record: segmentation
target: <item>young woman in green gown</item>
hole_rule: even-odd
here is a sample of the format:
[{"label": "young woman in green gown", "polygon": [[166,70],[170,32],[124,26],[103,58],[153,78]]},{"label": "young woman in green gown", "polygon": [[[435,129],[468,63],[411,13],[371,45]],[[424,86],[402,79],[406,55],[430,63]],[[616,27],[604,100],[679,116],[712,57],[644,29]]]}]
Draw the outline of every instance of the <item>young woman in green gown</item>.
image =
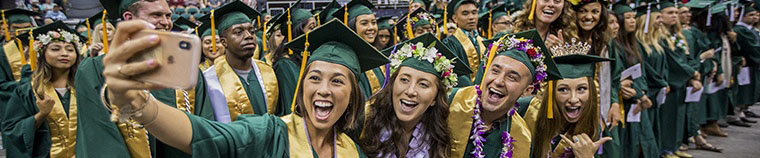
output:
[{"label": "young woman in green gown", "polygon": [[2,123],[4,127],[1,133],[9,139],[9,144],[4,144],[7,150],[7,156],[12,157],[73,157],[76,144],[77,116],[76,91],[73,86],[76,67],[82,57],[78,52],[83,43],[82,38],[76,32],[68,28],[63,22],[59,21],[32,30],[35,40],[32,53],[37,52],[31,62],[33,73],[31,82],[21,82],[4,108],[5,112]]},{"label": "young woman in green gown", "polygon": [[[302,57],[299,53],[291,51],[283,44],[291,41],[289,37],[294,38],[312,30],[316,27],[316,22],[314,17],[308,10],[304,9],[291,7],[287,10],[291,13],[286,13],[278,17],[275,21],[273,25],[279,25],[275,31],[279,30],[285,38],[281,38],[277,47],[271,47],[274,49],[274,53],[272,57],[273,68],[278,79],[279,95],[278,104],[274,112],[275,115],[280,116],[286,115],[291,113],[290,108],[293,100],[297,82],[298,82],[299,69]],[[276,35],[276,33],[272,33],[272,35]],[[277,38],[269,38],[273,40]]]},{"label": "young woman in green gown", "polygon": [[455,71],[469,73],[469,68],[457,59],[455,55],[432,34],[428,33],[397,45],[397,49],[385,49],[392,52],[391,59],[392,74],[389,81],[389,86],[383,89],[374,97],[372,102],[367,108],[367,116],[361,138],[359,142],[370,157],[409,157],[428,157],[439,158],[450,157],[450,131],[447,122],[449,111],[449,105],[445,93],[457,84]]},{"label": "young woman in green gown", "polygon": [[270,115],[241,115],[236,121],[226,124],[220,123],[184,113],[157,101],[144,92],[145,89],[161,88],[155,85],[130,79],[130,77],[149,71],[159,66],[156,62],[151,60],[137,63],[127,63],[126,59],[143,49],[157,45],[159,41],[150,37],[127,40],[130,33],[151,27],[139,21],[127,21],[120,24],[115,37],[114,48],[134,47],[136,49],[114,49],[119,50],[108,54],[104,60],[107,86],[108,97],[112,105],[119,106],[119,110],[113,112],[121,117],[130,117],[141,123],[158,139],[196,157],[354,157],[365,157],[358,146],[343,131],[356,127],[359,114],[363,112],[364,101],[355,76],[361,72],[388,63],[387,59],[340,22],[333,21],[323,25],[311,32],[288,43],[289,47],[298,50],[306,49],[313,54],[308,60],[300,82],[294,114],[284,116],[280,118]]}]

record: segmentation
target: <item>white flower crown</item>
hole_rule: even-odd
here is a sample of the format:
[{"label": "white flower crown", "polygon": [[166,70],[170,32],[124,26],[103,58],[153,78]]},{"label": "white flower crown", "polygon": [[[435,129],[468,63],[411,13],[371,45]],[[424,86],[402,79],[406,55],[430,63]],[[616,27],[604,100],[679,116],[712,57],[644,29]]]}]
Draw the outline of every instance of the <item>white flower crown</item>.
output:
[{"label": "white flower crown", "polygon": [[457,85],[458,79],[457,80],[458,75],[453,72],[453,59],[448,59],[440,53],[438,53],[438,50],[434,47],[436,43],[433,43],[426,48],[421,41],[415,44],[411,44],[407,43],[403,45],[400,49],[391,55],[391,62],[392,72],[396,72],[403,61],[409,58],[415,58],[419,60],[428,62],[433,64],[435,69],[440,75],[444,84],[447,88],[452,88]]},{"label": "white flower crown", "polygon": [[77,47],[81,46],[80,40],[78,36],[75,34],[59,29],[56,30],[58,31],[48,31],[47,33],[38,35],[37,37],[38,41],[33,44],[35,44],[35,48],[33,49],[36,49],[38,53],[42,53],[42,47],[51,43],[52,42],[56,41],[60,41],[72,43]]}]

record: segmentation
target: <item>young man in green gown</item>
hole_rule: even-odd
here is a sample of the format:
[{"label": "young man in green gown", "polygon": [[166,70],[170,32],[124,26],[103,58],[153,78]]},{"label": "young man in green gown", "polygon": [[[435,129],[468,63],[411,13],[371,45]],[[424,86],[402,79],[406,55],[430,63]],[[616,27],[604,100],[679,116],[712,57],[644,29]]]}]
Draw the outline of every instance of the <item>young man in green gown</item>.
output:
[{"label": "young man in green gown", "polygon": [[[448,32],[449,36],[441,41],[446,45],[457,55],[464,60],[466,66],[467,65],[475,72],[471,74],[459,74],[460,76],[469,77],[469,80],[476,84],[480,83],[476,76],[482,76],[482,66],[485,65],[485,55],[489,48],[483,44],[484,39],[481,36],[477,30],[478,12],[477,2],[470,0],[451,0],[446,7],[448,13],[446,16],[457,25],[458,29],[454,32]],[[463,84],[462,79],[461,78],[459,86],[468,86],[474,84]]]}]

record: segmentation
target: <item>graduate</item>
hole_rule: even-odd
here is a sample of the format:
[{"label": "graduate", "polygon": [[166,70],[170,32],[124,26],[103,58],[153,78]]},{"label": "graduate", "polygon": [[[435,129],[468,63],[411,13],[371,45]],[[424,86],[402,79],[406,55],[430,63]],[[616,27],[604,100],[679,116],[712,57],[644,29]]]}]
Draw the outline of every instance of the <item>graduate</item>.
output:
[{"label": "graduate", "polygon": [[496,37],[500,37],[507,33],[511,33],[513,29],[513,24],[514,20],[512,19],[511,14],[518,10],[517,7],[510,3],[505,3],[491,9],[486,12],[479,14],[479,32],[483,32],[482,36],[487,39],[490,39]]},{"label": "graduate", "polygon": [[449,112],[449,106],[446,96],[448,91],[457,84],[457,74],[453,71],[463,71],[468,74],[471,70],[432,34],[428,33],[415,38],[383,51],[394,51],[391,60],[392,73],[388,88],[384,88],[373,97],[372,102],[367,108],[362,136],[359,141],[364,151],[371,157],[411,157],[433,157],[437,158],[450,157],[451,137],[447,119]]},{"label": "graduate", "polygon": [[[707,124],[702,127],[701,132],[708,135],[721,137],[725,137],[729,136],[726,132],[722,131],[717,122],[726,117],[730,106],[729,102],[729,98],[733,98],[733,87],[736,85],[730,81],[735,81],[734,74],[737,73],[733,68],[734,59],[734,53],[736,50],[735,43],[737,38],[736,33],[733,32],[730,23],[729,15],[725,11],[733,8],[727,7],[729,3],[724,2],[717,4],[711,8],[711,15],[706,15],[696,14],[695,16],[704,17],[710,17],[711,22],[709,27],[704,28],[707,35],[708,41],[710,41],[710,46],[714,48],[721,48],[720,50],[716,50],[714,55],[713,61],[717,66],[717,70],[714,81],[709,81],[716,85],[727,85],[723,88],[709,96],[707,103],[705,120],[707,120]],[[701,21],[707,21],[706,19],[702,20],[699,18],[692,18],[697,24]],[[711,145],[704,144],[704,147],[710,148]],[[703,145],[698,145],[698,147]]]},{"label": "graduate", "polygon": [[225,55],[215,59],[214,64],[205,71],[203,73],[208,89],[209,98],[214,111],[215,120],[224,123],[228,123],[235,120],[239,114],[259,114],[272,113],[277,104],[278,94],[279,96],[278,82],[272,67],[262,61],[253,59],[254,52],[258,50],[256,44],[254,31],[256,27],[251,22],[250,18],[258,16],[258,12],[238,1],[234,1],[212,11],[214,13],[200,18],[204,21],[209,20],[217,24],[211,29],[218,29],[220,40],[226,51]]},{"label": "graduate", "polygon": [[[136,52],[120,52],[108,57],[112,64],[107,66],[106,75],[109,79],[109,85],[105,90],[109,92],[109,98],[114,105],[123,105],[122,109],[138,109],[142,115],[120,111],[121,115],[131,117],[144,124],[146,128],[160,140],[171,144],[196,157],[366,157],[355,142],[346,135],[343,131],[356,127],[358,114],[364,111],[364,99],[359,88],[356,76],[368,70],[389,62],[387,58],[381,54],[342,23],[336,20],[322,25],[313,31],[293,40],[288,46],[299,51],[303,48],[306,59],[298,92],[298,98],[294,113],[280,118],[272,115],[240,115],[236,121],[225,124],[186,114],[162,104],[140,90],[154,87],[146,83],[132,80],[127,76],[121,76],[116,64],[129,64],[149,70],[160,65],[144,63],[128,63],[124,60],[110,60],[128,57]],[[147,28],[142,23],[132,21],[119,25],[136,31]],[[137,41],[147,48],[159,44],[146,40]],[[118,80],[139,83],[135,85],[119,84]],[[130,47],[130,43],[115,43],[117,47]],[[120,69],[125,72],[143,73],[141,71]],[[128,104],[128,102],[146,100],[138,104]]]},{"label": "graduate", "polygon": [[431,1],[429,0],[412,0],[409,5],[410,9],[409,12],[413,12],[420,8],[422,8],[426,10],[430,9],[429,6],[430,3],[431,5]]},{"label": "graduate", "polygon": [[9,144],[3,144],[7,149],[7,156],[12,157],[73,157],[76,144],[77,116],[76,91],[73,86],[76,67],[82,57],[78,52],[84,41],[84,37],[80,37],[75,31],[69,28],[62,21],[58,21],[32,30],[35,42],[30,48],[35,48],[29,53],[34,53],[35,59],[30,60],[34,72],[32,76],[31,82],[22,82],[14,92],[5,108],[2,133],[8,140]]},{"label": "graduate", "polygon": [[[107,16],[105,18],[102,11],[86,19],[87,24],[88,28],[88,34],[86,50],[87,57],[95,57],[104,54],[103,50],[106,43],[110,43],[112,39],[113,34],[115,27],[115,20],[114,20]],[[101,22],[105,19],[106,23]],[[105,26],[105,35],[103,32]]]},{"label": "graduate", "polygon": [[607,15],[609,2],[602,0],[588,0],[584,1],[578,0],[568,0],[572,5],[571,7],[575,13],[577,19],[576,24],[579,27],[578,32],[579,40],[592,46],[590,55],[604,56],[602,54],[606,49],[608,38],[604,35],[607,30],[607,25],[608,13]]},{"label": "graduate", "polygon": [[5,28],[4,37],[1,42],[3,47],[0,54],[0,66],[2,73],[0,73],[0,104],[5,105],[16,86],[16,81],[19,81],[22,77],[22,69],[28,64],[30,57],[25,53],[24,49],[28,49],[26,41],[29,41],[26,39],[16,38],[16,35],[21,34],[27,34],[28,29],[35,27],[31,17],[39,14],[37,13],[21,9],[12,9],[8,10],[2,10],[4,17],[1,19],[8,24],[1,27]]},{"label": "graduate", "polygon": [[[226,49],[222,43],[220,39],[218,30],[211,30],[210,21],[205,21],[195,30],[198,34],[201,40],[203,57],[199,67],[201,71],[205,71],[214,64],[214,61],[220,57],[225,55]],[[213,38],[211,37],[213,33]]]},{"label": "graduate", "polygon": [[573,38],[579,39],[578,36],[578,27],[576,23],[577,18],[574,10],[572,9],[570,0],[550,1],[533,0],[531,1],[525,1],[522,6],[523,10],[522,14],[515,19],[515,31],[522,31],[532,29],[537,29],[542,38],[546,43],[547,47],[551,47],[555,45],[560,45]]},{"label": "graduate", "polygon": [[[475,78],[476,74],[481,74],[484,72],[480,69],[485,63],[485,59],[484,55],[488,49],[483,43],[484,39],[482,38],[477,30],[477,20],[478,6],[477,2],[470,0],[451,0],[446,7],[448,14],[444,14],[444,18],[450,18],[458,27],[455,32],[446,32],[450,36],[441,41],[445,44],[459,57],[461,57],[474,73],[470,74],[461,74],[459,75],[471,77],[469,79],[475,79],[472,83],[480,83],[478,79]],[[464,84],[461,86],[468,86],[473,84]],[[475,24],[471,22],[475,20]],[[443,25],[447,25],[445,22]]]},{"label": "graduate", "polygon": [[601,138],[602,126],[600,118],[599,97],[598,87],[595,81],[597,62],[612,60],[589,54],[592,46],[586,43],[573,41],[560,46],[555,46],[551,50],[558,69],[549,71],[560,71],[563,79],[549,80],[547,84],[542,84],[541,90],[532,100],[525,115],[525,120],[532,136],[532,157],[537,158],[548,156],[553,158],[566,157],[592,157],[601,145],[613,138],[609,137]]},{"label": "graduate", "polygon": [[[373,43],[375,42],[378,29],[377,22],[375,14],[372,10],[375,6],[367,0],[354,0],[337,10],[332,16],[338,19],[345,24],[360,36],[365,41],[369,43]],[[385,69],[381,68],[375,68],[366,72],[358,77],[365,99],[369,99],[374,94],[378,92],[384,86],[387,79]]]},{"label": "graduate", "polygon": [[737,71],[736,80],[743,69],[749,69],[750,83],[745,85],[739,84],[735,89],[734,98],[736,110],[732,109],[734,116],[727,119],[728,123],[733,125],[745,127],[750,127],[748,119],[745,118],[742,112],[746,107],[755,103],[760,94],[760,90],[756,90],[757,86],[760,81],[760,72],[756,69],[752,68],[760,64],[760,37],[756,36],[759,34],[753,27],[758,22],[757,17],[759,13],[756,7],[751,7],[752,2],[740,1],[743,7],[737,12],[742,13],[744,17],[740,16],[733,28],[733,32],[737,34],[736,46],[738,51],[732,55],[740,56],[738,64],[735,65]]},{"label": "graduate", "polygon": [[412,39],[427,33],[435,33],[435,26],[436,22],[434,18],[424,9],[418,9],[408,14],[399,20],[398,23],[394,26],[397,31],[396,33],[405,40]]},{"label": "graduate", "polygon": [[[74,86],[77,91],[77,98],[78,128],[88,130],[77,130],[77,140],[76,157],[83,157],[188,157],[190,156],[157,141],[148,135],[145,130],[129,123],[112,123],[109,118],[109,112],[100,99],[101,89],[105,81],[103,75],[103,63],[104,55],[85,59],[78,66]],[[171,14],[168,5],[165,1],[155,1],[125,0],[121,1],[103,0],[102,2],[110,19],[119,19],[128,20],[139,19],[143,21],[150,21],[155,30],[166,31],[171,30],[172,24],[168,16],[157,18],[150,16],[139,16],[146,12],[153,12],[165,14]],[[189,91],[170,89],[156,89],[150,91],[153,96],[162,102],[183,111],[209,119],[214,119],[214,112],[209,101],[203,76],[199,74],[195,88]],[[137,5],[147,5],[156,6],[156,8],[137,8],[133,12],[126,9]],[[115,50],[104,47],[105,54]]]},{"label": "graduate", "polygon": [[291,104],[293,102],[294,94],[298,80],[302,56],[298,53],[286,47],[283,43],[289,42],[294,38],[311,31],[317,26],[315,17],[307,9],[299,8],[300,0],[289,8],[280,16],[275,20],[274,25],[280,26],[276,29],[286,38],[281,39],[278,46],[275,50],[272,60],[273,64],[273,68],[277,78],[280,90],[278,103],[273,110],[273,113],[278,116],[283,116],[292,113],[290,110]]},{"label": "graduate", "polygon": [[675,3],[668,1],[664,1],[659,4],[662,16],[662,29],[659,30],[664,36],[658,40],[660,44],[664,49],[668,66],[668,84],[671,91],[667,94],[665,103],[659,108],[659,117],[660,130],[658,135],[661,140],[660,146],[665,156],[675,155],[681,157],[692,157],[687,153],[679,151],[682,141],[685,140],[687,105],[684,101],[687,91],[687,87],[692,87],[692,92],[696,91],[702,88],[700,80],[701,78],[701,73],[695,69],[689,61],[691,56],[690,45],[687,43],[682,31],[682,27],[679,23],[677,12],[678,8]]},{"label": "graduate", "polygon": [[[336,18],[332,15],[336,12],[341,8],[342,8],[341,4],[335,0],[333,0],[325,6],[319,13],[313,15],[316,17],[317,23],[318,26],[331,20],[334,18]],[[378,22],[379,24],[379,19]]]},{"label": "graduate", "polygon": [[385,17],[381,17],[377,19],[378,31],[377,38],[374,43],[372,43],[375,48],[379,50],[383,50],[394,45],[395,45],[395,43],[399,42],[398,39],[395,39],[396,36],[394,30],[395,23],[392,18],[393,17],[387,16]]},{"label": "graduate", "polygon": [[489,52],[490,56],[488,60],[491,64],[485,69],[487,73],[481,85],[472,86],[452,89],[449,96],[450,104],[450,112],[448,120],[448,124],[451,129],[452,141],[451,157],[496,157],[500,155],[512,157],[529,157],[531,148],[531,134],[527,124],[520,115],[515,114],[518,97],[533,88],[546,79],[557,79],[561,77],[548,51],[544,46],[543,42],[535,29],[513,35],[508,35],[497,41],[498,45],[494,46]]},{"label": "graduate", "polygon": [[189,34],[193,34],[194,33],[194,29],[198,26],[196,23],[189,20],[183,17],[181,17],[174,20],[173,21],[173,26],[171,30],[171,31],[176,32],[180,32]]},{"label": "graduate", "polygon": [[[603,157],[658,157],[660,152],[657,146],[650,113],[654,100],[647,95],[648,90],[646,77],[650,75],[648,71],[644,71],[646,64],[642,56],[646,53],[644,49],[640,47],[641,43],[637,40],[636,35],[638,28],[644,24],[636,20],[637,16],[642,16],[646,15],[646,10],[638,14],[626,4],[622,3],[616,3],[613,7],[614,17],[609,17],[619,19],[618,24],[621,28],[609,44],[609,56],[615,58],[614,66],[611,71],[612,75],[611,106],[606,114],[603,118],[607,118],[608,126],[607,135],[612,136],[614,140],[605,144],[604,149]],[[631,76],[621,76],[622,72],[637,65],[641,66],[642,77],[634,78]],[[640,122],[630,122],[626,121],[627,114],[640,114]],[[651,90],[649,94],[658,93],[654,90]],[[633,109],[630,107],[636,105]]]}]

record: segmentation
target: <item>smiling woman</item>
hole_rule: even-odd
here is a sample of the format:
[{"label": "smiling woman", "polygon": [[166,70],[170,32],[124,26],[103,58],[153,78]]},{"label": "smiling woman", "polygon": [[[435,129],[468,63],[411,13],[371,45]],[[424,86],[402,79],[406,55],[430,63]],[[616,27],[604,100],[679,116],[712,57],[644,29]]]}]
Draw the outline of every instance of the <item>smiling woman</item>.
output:
[{"label": "smiling woman", "polygon": [[566,40],[573,38],[578,38],[578,27],[576,23],[575,11],[571,9],[571,3],[567,0],[533,0],[531,1],[527,1],[522,5],[526,12],[517,17],[515,24],[515,32],[523,31],[531,29],[537,29],[542,39],[545,40],[547,47],[551,47],[555,45],[561,44]]},{"label": "smiling woman", "polygon": [[592,46],[590,54],[600,56],[604,48],[607,44],[608,38],[607,31],[608,23],[606,23],[608,19],[608,11],[607,7],[609,2],[600,0],[589,0],[574,3],[573,8],[576,12],[577,21],[576,22],[581,29],[577,31],[579,31],[580,40],[588,43]]}]

